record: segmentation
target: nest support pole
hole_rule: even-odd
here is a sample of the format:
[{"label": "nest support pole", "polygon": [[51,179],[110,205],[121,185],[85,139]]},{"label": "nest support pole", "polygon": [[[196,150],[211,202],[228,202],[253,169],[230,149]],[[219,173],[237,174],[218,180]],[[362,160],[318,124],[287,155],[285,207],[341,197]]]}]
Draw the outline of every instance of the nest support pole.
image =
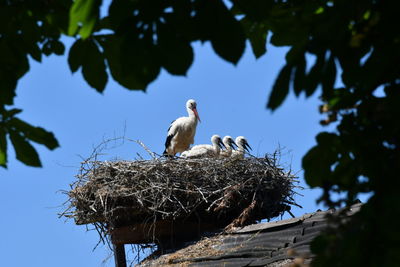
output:
[{"label": "nest support pole", "polygon": [[125,249],[124,244],[113,244],[114,255],[115,263],[115,267],[126,267],[127,265],[126,260]]}]

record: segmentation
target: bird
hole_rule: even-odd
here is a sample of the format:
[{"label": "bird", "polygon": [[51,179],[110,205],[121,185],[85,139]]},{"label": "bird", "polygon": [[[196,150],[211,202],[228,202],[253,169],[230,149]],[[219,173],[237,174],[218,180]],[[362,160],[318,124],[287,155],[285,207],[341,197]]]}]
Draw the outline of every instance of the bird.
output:
[{"label": "bird", "polygon": [[226,149],[221,151],[220,154],[221,157],[230,157],[232,153],[232,150],[235,150],[235,146],[236,148],[237,146],[234,141],[232,137],[230,136],[225,136],[223,139],[223,144],[225,145]]},{"label": "bird", "polygon": [[200,118],[197,111],[197,104],[195,100],[189,99],[186,103],[186,107],[189,117],[181,117],[171,122],[167,132],[167,137],[165,143],[165,149],[162,155],[169,156],[175,156],[176,153],[181,153],[187,150],[194,141],[194,137],[196,132],[197,122],[201,122]]},{"label": "bird", "polygon": [[252,150],[252,149],[248,143],[245,137],[243,136],[238,136],[235,140],[235,142],[238,147],[238,149],[237,150],[232,152],[232,157],[237,158],[243,159],[244,157],[245,151],[250,152],[249,149]]},{"label": "bird", "polygon": [[211,138],[212,145],[206,144],[193,146],[190,150],[184,151],[181,155],[181,157],[186,158],[201,158],[214,157],[218,157],[222,148],[225,147],[219,135],[213,135]]}]

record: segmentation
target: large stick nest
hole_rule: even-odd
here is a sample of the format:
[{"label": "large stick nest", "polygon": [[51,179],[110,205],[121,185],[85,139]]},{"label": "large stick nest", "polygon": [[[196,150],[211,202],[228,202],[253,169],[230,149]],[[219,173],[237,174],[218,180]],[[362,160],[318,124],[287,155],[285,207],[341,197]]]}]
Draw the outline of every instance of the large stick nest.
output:
[{"label": "large stick nest", "polygon": [[103,224],[106,228],[124,226],[139,223],[152,223],[163,220],[214,223],[221,227],[229,226],[242,226],[263,219],[269,219],[280,215],[290,210],[290,205],[296,205],[293,201],[295,176],[278,166],[276,157],[267,156],[263,158],[250,157],[243,159],[162,159],[127,161],[87,161],[83,163],[77,182],[72,185],[72,190],[68,193],[70,206],[65,216],[74,218],[77,224]]}]

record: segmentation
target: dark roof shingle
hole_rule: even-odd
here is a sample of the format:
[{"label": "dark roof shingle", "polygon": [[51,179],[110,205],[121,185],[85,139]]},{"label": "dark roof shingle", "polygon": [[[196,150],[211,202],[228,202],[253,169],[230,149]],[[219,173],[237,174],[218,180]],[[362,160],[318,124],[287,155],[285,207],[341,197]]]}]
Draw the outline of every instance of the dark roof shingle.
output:
[{"label": "dark roof shingle", "polygon": [[[312,212],[296,218],[274,222],[256,224],[247,226],[236,230],[228,234],[220,234],[216,236],[202,240],[190,246],[170,254],[164,255],[155,260],[149,260],[142,263],[141,266],[161,266],[166,264],[179,265],[184,263],[187,266],[254,266],[283,266],[288,264],[293,259],[299,256],[306,259],[312,258],[310,250],[310,243],[321,231],[327,227],[326,214],[335,212],[334,210]],[[361,204],[356,204],[351,206],[349,216],[356,212],[360,209]],[[208,242],[205,249],[201,242]],[[191,253],[191,251],[196,251],[196,253]]]}]

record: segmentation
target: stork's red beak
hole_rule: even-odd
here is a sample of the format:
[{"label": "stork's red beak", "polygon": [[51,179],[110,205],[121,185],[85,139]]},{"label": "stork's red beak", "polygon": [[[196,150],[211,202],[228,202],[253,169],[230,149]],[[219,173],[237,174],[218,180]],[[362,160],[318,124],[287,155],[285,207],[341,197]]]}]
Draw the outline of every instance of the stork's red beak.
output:
[{"label": "stork's red beak", "polygon": [[192,109],[195,115],[199,122],[201,122],[201,121],[196,108],[194,108]]}]

